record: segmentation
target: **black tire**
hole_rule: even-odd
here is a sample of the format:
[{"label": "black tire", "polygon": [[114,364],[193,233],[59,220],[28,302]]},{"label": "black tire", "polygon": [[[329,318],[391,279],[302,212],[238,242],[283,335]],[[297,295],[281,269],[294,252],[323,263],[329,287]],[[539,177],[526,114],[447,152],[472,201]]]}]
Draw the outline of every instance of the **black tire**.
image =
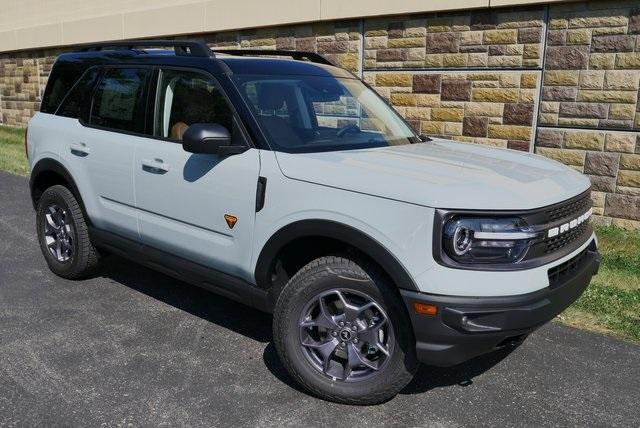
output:
[{"label": "black tire", "polygon": [[[61,185],[56,185],[49,188],[42,194],[37,206],[37,231],[40,248],[51,271],[61,277],[69,279],[79,279],[84,278],[94,273],[99,261],[99,253],[90,241],[88,228],[79,204],[73,194],[65,187]],[[68,260],[60,261],[51,253],[47,245],[45,231],[46,214],[51,206],[60,207],[65,213],[65,221],[70,226],[72,233],[69,246],[71,250]]]},{"label": "black tire", "polygon": [[[415,342],[409,318],[398,292],[376,267],[356,257],[347,257],[328,256],[314,260],[302,268],[286,285],[279,296],[274,311],[273,334],[275,347],[283,364],[293,378],[309,392],[321,398],[331,401],[348,404],[365,405],[377,404],[391,399],[412,380],[418,366],[415,354]],[[328,290],[330,294],[334,289],[358,293],[372,300],[382,308],[391,322],[393,333],[393,349],[386,363],[368,377],[355,381],[349,382],[329,376],[310,361],[302,345],[300,321],[310,302]],[[339,333],[337,339],[341,340]]]}]

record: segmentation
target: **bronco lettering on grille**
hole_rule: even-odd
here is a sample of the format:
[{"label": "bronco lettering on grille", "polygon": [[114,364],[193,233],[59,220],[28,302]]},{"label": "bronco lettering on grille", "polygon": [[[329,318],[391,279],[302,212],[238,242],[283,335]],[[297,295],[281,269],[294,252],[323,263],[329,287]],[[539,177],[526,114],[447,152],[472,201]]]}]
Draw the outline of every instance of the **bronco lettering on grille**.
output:
[{"label": "bronco lettering on grille", "polygon": [[566,223],[564,223],[556,227],[552,228],[548,230],[548,238],[554,237],[558,235],[566,232],[576,227],[586,221],[591,217],[592,213],[592,209],[591,208],[583,214],[576,218]]}]

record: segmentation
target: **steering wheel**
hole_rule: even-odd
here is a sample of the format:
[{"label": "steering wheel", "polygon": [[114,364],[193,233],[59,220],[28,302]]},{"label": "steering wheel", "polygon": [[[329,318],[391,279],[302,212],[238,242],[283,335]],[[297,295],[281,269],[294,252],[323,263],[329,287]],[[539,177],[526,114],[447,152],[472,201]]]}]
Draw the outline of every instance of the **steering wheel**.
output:
[{"label": "steering wheel", "polygon": [[362,132],[357,124],[351,124],[342,128],[337,131],[336,136],[339,138],[341,138],[346,134],[350,132]]}]

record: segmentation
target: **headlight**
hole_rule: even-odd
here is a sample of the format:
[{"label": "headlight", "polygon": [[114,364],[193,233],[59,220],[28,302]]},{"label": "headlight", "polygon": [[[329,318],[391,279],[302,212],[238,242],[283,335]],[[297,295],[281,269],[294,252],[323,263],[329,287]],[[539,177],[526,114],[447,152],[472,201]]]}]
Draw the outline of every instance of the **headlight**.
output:
[{"label": "headlight", "polygon": [[456,216],[446,222],[443,229],[443,251],[456,262],[466,264],[489,263],[513,263],[522,260],[533,240],[538,234],[521,219],[516,217],[512,218],[466,217]]}]

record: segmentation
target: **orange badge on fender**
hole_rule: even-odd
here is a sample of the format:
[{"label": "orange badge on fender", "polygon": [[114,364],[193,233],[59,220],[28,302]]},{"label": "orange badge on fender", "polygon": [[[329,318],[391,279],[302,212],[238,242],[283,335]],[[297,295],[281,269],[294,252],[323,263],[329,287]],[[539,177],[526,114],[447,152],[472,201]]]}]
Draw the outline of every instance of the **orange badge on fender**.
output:
[{"label": "orange badge on fender", "polygon": [[225,214],[224,217],[225,220],[230,229],[233,229],[235,225],[237,222],[237,217],[233,216],[234,215]]}]

